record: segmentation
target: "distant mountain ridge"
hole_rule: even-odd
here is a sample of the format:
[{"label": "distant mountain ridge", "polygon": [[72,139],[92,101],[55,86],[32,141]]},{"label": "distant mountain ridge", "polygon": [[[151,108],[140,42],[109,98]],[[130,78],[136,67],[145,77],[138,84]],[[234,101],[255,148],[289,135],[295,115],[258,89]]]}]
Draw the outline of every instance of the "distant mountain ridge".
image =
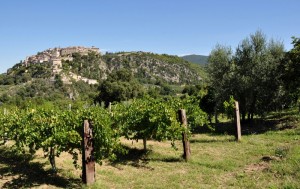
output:
[{"label": "distant mountain ridge", "polygon": [[180,57],[187,61],[198,64],[202,65],[206,65],[208,62],[208,56],[203,55],[199,55],[191,54],[193,55],[188,55]]}]

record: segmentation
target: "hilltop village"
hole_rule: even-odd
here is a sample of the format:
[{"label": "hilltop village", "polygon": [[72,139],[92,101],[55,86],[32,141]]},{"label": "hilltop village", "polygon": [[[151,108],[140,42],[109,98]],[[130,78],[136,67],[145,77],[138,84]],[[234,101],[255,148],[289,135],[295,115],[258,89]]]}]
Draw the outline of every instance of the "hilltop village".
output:
[{"label": "hilltop village", "polygon": [[61,48],[57,47],[53,48],[50,48],[44,51],[40,52],[39,52],[35,55],[29,56],[24,60],[23,64],[27,65],[33,63],[37,63],[50,62],[57,65],[61,64],[61,60],[68,60],[72,61],[73,60],[72,55],[74,53],[78,53],[82,55],[86,55],[90,52],[93,52],[100,53],[100,52],[99,48],[93,47],[89,48],[87,47],[77,46],[73,46],[71,47]]},{"label": "hilltop village", "polygon": [[[35,55],[29,56],[22,62],[24,66],[28,67],[28,65],[37,63],[50,62],[52,65],[53,70],[53,74],[59,74],[62,70],[62,61],[72,61],[73,59],[72,54],[74,53],[78,53],[82,55],[88,55],[89,52],[93,52],[101,54],[99,48],[93,47],[95,46],[90,47],[74,46],[70,46],[72,47],[60,48],[61,47],[50,48],[41,52],[39,52]],[[82,80],[90,84],[94,84],[99,83],[95,80],[86,78],[80,76],[73,73],[69,73],[71,74],[68,76],[63,75],[62,79],[65,84],[70,83],[70,78],[77,80]]]}]

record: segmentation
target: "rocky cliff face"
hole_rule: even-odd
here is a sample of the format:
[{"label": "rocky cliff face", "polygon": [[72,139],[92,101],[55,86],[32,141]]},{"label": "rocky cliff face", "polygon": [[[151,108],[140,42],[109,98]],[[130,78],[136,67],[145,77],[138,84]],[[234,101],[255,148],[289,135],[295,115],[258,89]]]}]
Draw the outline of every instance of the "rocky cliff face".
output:
[{"label": "rocky cliff face", "polygon": [[196,70],[192,69],[188,63],[184,61],[182,61],[176,57],[168,56],[164,55],[142,54],[133,54],[121,56],[115,59],[108,62],[109,65],[112,65],[112,68],[117,67],[125,67],[129,68],[134,72],[137,77],[144,78],[151,80],[161,79],[169,83],[179,84],[190,83],[196,82],[197,80],[201,80],[201,76],[197,72]]},{"label": "rocky cliff face", "polygon": [[[199,82],[203,78],[198,70],[202,68],[200,66],[194,65],[176,56],[164,55],[160,55],[151,53],[139,52],[133,52],[131,53],[120,53],[108,54],[98,57],[95,55],[90,55],[90,58],[85,57],[75,58],[73,62],[69,62],[70,66],[72,66],[72,71],[76,73],[80,73],[84,77],[101,80],[106,78],[109,73],[116,69],[127,69],[131,70],[134,74],[136,78],[143,82],[147,83],[151,83],[160,80],[172,84],[191,84]],[[78,67],[80,64],[80,68]]]}]

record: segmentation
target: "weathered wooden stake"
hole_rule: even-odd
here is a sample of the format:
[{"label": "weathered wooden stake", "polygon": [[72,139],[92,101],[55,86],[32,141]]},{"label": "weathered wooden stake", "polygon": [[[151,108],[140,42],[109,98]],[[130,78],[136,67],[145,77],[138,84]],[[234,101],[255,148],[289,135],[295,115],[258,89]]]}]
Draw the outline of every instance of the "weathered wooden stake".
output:
[{"label": "weathered wooden stake", "polygon": [[[5,144],[8,140],[7,132],[5,131],[5,127],[2,127],[3,131],[3,136],[2,137],[4,141]],[[8,109],[4,108],[4,115],[7,115],[7,110]]]},{"label": "weathered wooden stake", "polygon": [[235,101],[235,105],[236,121],[236,129],[237,127],[236,132],[237,130],[236,136],[236,140],[239,141],[241,140],[241,129],[240,118],[239,105],[238,101]]},{"label": "weathered wooden stake", "polygon": [[[183,157],[187,162],[190,159],[191,155],[190,145],[187,134],[188,133],[184,132],[182,134],[183,149],[184,151]],[[182,125],[186,130],[187,128],[187,120],[186,113],[184,109],[180,109],[179,111],[178,109],[178,113],[180,121]]]},{"label": "weathered wooden stake", "polygon": [[83,129],[83,134],[82,139],[83,137],[82,146],[82,181],[86,184],[91,184],[95,182],[95,162],[93,154],[94,148],[93,138],[92,129],[92,125],[88,120],[84,120]]},{"label": "weathered wooden stake", "polygon": [[111,113],[111,109],[112,107],[111,102],[109,102],[108,109],[109,109],[109,113]]},{"label": "weathered wooden stake", "polygon": [[143,143],[144,151],[147,151],[147,138],[143,138]]}]

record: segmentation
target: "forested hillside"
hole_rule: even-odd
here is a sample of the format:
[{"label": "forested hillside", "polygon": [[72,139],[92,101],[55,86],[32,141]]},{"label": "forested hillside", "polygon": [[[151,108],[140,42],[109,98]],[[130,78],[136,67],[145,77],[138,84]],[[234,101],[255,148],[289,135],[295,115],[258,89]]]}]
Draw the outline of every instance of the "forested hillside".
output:
[{"label": "forested hillside", "polygon": [[[10,90],[0,91],[0,102],[4,103],[9,102],[15,104],[20,104],[23,100],[28,99],[40,101],[56,101],[77,99],[86,100],[93,100],[98,93],[98,86],[112,74],[120,70],[126,70],[139,84],[141,90],[154,95],[174,95],[182,90],[184,85],[194,85],[205,82],[206,74],[202,67],[191,63],[180,58],[180,57],[163,54],[161,55],[152,53],[140,52],[130,52],[108,53],[102,55],[98,53],[92,52],[87,55],[83,55],[78,53],[73,53],[72,57],[73,61],[67,60],[62,60],[62,67],[59,69],[56,68],[49,62],[26,64],[20,62],[7,71],[7,73],[0,75],[0,85]],[[98,82],[93,84],[86,84],[89,79]]]}]

